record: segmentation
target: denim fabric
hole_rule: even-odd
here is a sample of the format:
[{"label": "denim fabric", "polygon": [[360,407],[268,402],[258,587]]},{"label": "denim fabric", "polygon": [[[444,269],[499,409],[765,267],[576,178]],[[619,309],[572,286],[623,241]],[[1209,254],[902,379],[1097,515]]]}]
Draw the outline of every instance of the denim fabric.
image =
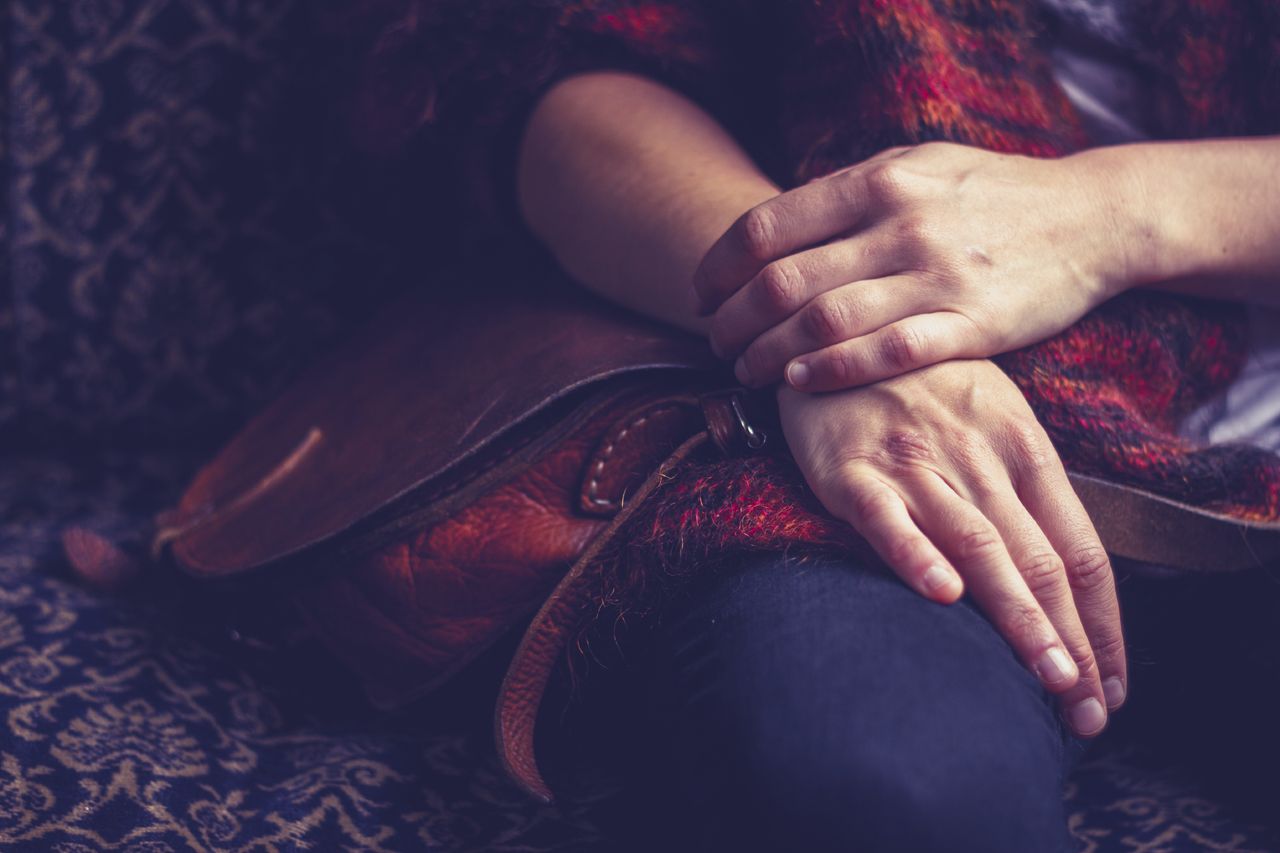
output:
[{"label": "denim fabric", "polygon": [[649,798],[639,809],[656,818],[636,828],[637,849],[860,851],[1048,851],[1076,849],[1067,834],[1061,786],[1084,746],[1063,727],[1050,697],[1024,668],[986,619],[966,601],[950,607],[928,602],[886,572],[843,560],[802,563],[766,554],[700,582],[665,610],[662,623],[646,640],[635,686],[630,763],[636,795]]}]

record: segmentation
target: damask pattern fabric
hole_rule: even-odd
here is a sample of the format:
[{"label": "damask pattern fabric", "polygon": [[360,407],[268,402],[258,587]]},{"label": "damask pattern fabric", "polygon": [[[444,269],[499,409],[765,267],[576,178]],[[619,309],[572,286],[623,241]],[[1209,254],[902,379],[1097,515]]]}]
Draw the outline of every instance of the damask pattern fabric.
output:
[{"label": "damask pattern fabric", "polygon": [[4,125],[3,286],[0,290],[0,424],[46,443],[53,435],[103,443],[188,442],[224,435],[339,329],[339,318],[359,313],[386,274],[384,247],[369,244],[339,200],[347,196],[334,165],[342,156],[327,108],[336,87],[305,4],[288,0],[71,0],[4,0],[3,7]]},{"label": "damask pattern fabric", "polygon": [[[512,785],[496,762],[489,729],[493,687],[480,678],[453,685],[444,694],[391,716],[370,710],[324,660],[307,648],[261,648],[197,606],[203,593],[170,582],[116,599],[86,590],[73,581],[57,540],[62,527],[73,522],[128,540],[157,507],[172,499],[191,460],[183,455],[127,453],[91,465],[49,457],[0,456],[0,833],[0,849],[17,852],[338,850],[563,853],[620,850],[618,785],[600,767],[557,807],[541,807]],[[1132,745],[1114,741],[1088,755],[1066,787],[1071,832],[1085,851],[1264,851],[1280,849],[1280,833],[1218,799],[1186,769]]]},{"label": "damask pattern fabric", "polygon": [[588,819],[592,798],[554,810],[540,807],[508,783],[492,754],[484,699],[454,688],[452,710],[423,708],[391,718],[352,701],[355,685],[334,679],[323,660],[304,650],[276,651],[237,644],[223,624],[202,613],[191,591],[162,581],[143,597],[111,599],[72,583],[57,540],[62,525],[76,521],[127,539],[175,489],[190,459],[128,454],[91,469],[63,461],[5,458],[0,463],[0,710],[0,850],[76,853],[113,849],[145,851],[266,850],[587,850],[602,837]]},{"label": "damask pattern fabric", "polygon": [[[322,656],[307,647],[263,648],[215,615],[173,573],[157,572],[127,596],[109,597],[77,585],[60,551],[58,533],[73,523],[123,543],[137,541],[154,513],[171,503],[207,450],[388,290],[428,278],[434,252],[457,241],[458,231],[417,196],[449,190],[449,169],[400,160],[374,164],[348,152],[332,106],[343,97],[331,26],[300,0],[0,0],[0,161],[6,194],[0,206],[0,849],[20,851],[321,850],[576,851],[617,849],[604,817],[618,802],[606,778],[553,810],[535,805],[505,779],[491,751],[488,683],[481,678],[393,716],[369,710]],[[1101,751],[1078,771],[1069,789],[1073,831],[1087,849],[1275,850],[1280,838],[1213,798],[1167,764],[1126,747]],[[430,148],[407,155],[430,161]]]}]

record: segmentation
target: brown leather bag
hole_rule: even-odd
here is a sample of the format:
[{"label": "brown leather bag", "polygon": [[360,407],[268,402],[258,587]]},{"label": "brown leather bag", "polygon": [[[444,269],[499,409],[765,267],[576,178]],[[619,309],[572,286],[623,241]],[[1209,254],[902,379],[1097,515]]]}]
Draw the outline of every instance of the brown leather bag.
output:
[{"label": "brown leather bag", "polygon": [[[345,346],[305,375],[248,425],[197,475],[175,510],[164,517],[156,540],[188,574],[214,581],[262,571],[289,578],[278,588],[333,653],[359,674],[375,704],[392,707],[426,693],[533,614],[501,689],[495,721],[498,750],[510,774],[534,796],[551,799],[533,755],[533,726],[544,689],[565,642],[566,625],[590,603],[583,578],[597,552],[675,463],[706,444],[724,453],[749,452],[767,438],[753,423],[749,400],[701,340],[636,318],[566,285],[556,273],[498,265],[488,271],[456,270],[432,282],[431,293],[395,304]],[[1198,569],[1237,569],[1280,554],[1280,525],[1252,525],[1092,478],[1072,477],[1109,550],[1125,556]],[[499,294],[491,289],[505,279],[519,284]]]},{"label": "brown leather bag", "polygon": [[[551,272],[496,264],[487,270],[455,270],[432,282],[431,293],[409,297],[390,307],[338,351],[304,375],[250,423],[195,477],[176,509],[163,515],[155,541],[189,574],[212,581],[265,572],[289,578],[275,585],[321,641],[359,676],[374,704],[394,707],[430,691],[538,609],[506,678],[497,717],[499,752],[515,779],[540,797],[551,797],[533,762],[533,725],[544,688],[564,643],[568,612],[580,613],[583,568],[672,464],[708,443],[733,453],[761,440],[745,417],[746,396],[725,386],[733,379],[699,338],[660,327],[587,295]],[[504,280],[521,285],[495,293]]]}]

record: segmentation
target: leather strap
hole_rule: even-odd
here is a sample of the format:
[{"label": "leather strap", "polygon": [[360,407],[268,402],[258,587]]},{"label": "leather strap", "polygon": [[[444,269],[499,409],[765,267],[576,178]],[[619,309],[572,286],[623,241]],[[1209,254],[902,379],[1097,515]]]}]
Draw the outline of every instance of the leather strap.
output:
[{"label": "leather strap", "polygon": [[[596,572],[596,558],[635,509],[680,462],[709,442],[725,453],[740,450],[755,426],[744,414],[744,400],[732,392],[701,395],[708,428],[685,441],[633,495],[558,584],[529,625],[504,678],[495,712],[495,739],[500,758],[509,775],[532,796],[546,803],[554,798],[539,770],[534,749],[534,729],[547,685],[575,623],[573,616],[589,606]],[[1226,572],[1261,567],[1280,558],[1280,523],[1252,523],[1086,475],[1069,474],[1070,481],[1092,519],[1106,550],[1114,555],[1196,571]]]},{"label": "leather strap", "polygon": [[551,675],[579,614],[590,605],[594,581],[598,571],[597,557],[611,542],[619,529],[657,486],[669,477],[672,469],[709,441],[708,432],[700,431],[680,444],[662,464],[631,494],[607,527],[599,533],[550,594],[526,630],[507,671],[500,690],[494,719],[495,739],[499,756],[507,772],[525,790],[539,800],[549,803],[554,798],[538,768],[534,748],[534,732],[539,709]]},{"label": "leather strap", "polygon": [[1114,555],[1174,568],[1205,572],[1227,572],[1263,567],[1280,561],[1280,523],[1251,522],[1200,508],[1134,488],[1085,475],[1072,473],[1069,479],[1091,518],[1107,551]]},{"label": "leather strap", "polygon": [[[666,376],[678,388],[690,381],[724,381],[725,370],[703,340],[628,313],[570,285],[555,268],[495,258],[491,269],[460,268],[439,272],[431,283],[395,302],[328,357],[312,367],[238,433],[195,477],[176,510],[163,520],[157,546],[168,545],[179,566],[200,578],[222,578],[275,564],[357,532],[371,517],[395,514],[399,502],[469,482],[475,467],[497,449],[524,437],[546,435],[549,424],[562,423],[578,401],[608,383],[624,385],[629,378]],[[496,290],[503,281],[519,283],[512,293]]]}]

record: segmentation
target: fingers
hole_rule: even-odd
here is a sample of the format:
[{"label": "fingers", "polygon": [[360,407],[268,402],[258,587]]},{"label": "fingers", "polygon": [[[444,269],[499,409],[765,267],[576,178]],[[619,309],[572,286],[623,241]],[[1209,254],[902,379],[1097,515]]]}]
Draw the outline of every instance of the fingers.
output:
[{"label": "fingers", "polygon": [[[723,357],[737,356],[760,334],[810,306],[814,300],[840,290],[848,300],[866,288],[851,289],[851,284],[868,285],[874,282],[887,282],[892,278],[897,286],[909,283],[903,277],[887,277],[902,267],[894,253],[891,239],[873,229],[862,233],[770,262],[734,293],[716,310],[710,329],[711,346]],[[915,293],[921,302],[918,283],[911,287],[902,287],[903,293]]]},{"label": "fingers", "polygon": [[702,315],[710,314],[770,262],[852,230],[864,220],[870,208],[870,198],[861,179],[866,170],[857,168],[832,175],[781,194],[760,204],[743,214],[708,251],[693,277]]},{"label": "fingers", "polygon": [[845,495],[836,504],[848,508],[848,521],[897,575],[909,586],[925,597],[943,603],[953,603],[963,594],[963,582],[936,547],[921,532],[911,517],[901,496],[888,485],[871,476],[852,476],[847,482]]},{"label": "fingers", "polygon": [[831,172],[812,178],[809,183],[827,178],[838,176],[867,165],[899,157],[913,150],[913,146],[896,146],[884,150],[866,160],[844,166]]},{"label": "fingers", "polygon": [[[978,330],[967,316],[953,312],[910,313],[913,306],[906,295],[908,288],[888,288],[905,295],[886,298],[886,305],[876,306],[874,296],[865,297],[869,313],[882,315],[909,314],[905,318],[882,325],[870,331],[828,346],[816,349],[812,330],[818,328],[817,322],[796,317],[767,332],[751,345],[739,360],[743,368],[738,377],[745,384],[760,384],[784,377],[791,387],[808,392],[833,391],[872,383],[940,362],[980,355]],[[860,321],[852,316],[846,323],[851,329]],[[863,325],[873,327],[876,316]]]},{"label": "fingers", "polygon": [[1063,559],[1007,481],[1000,487],[975,496],[977,506],[999,531],[1011,558],[1028,589],[1040,604],[1072,659],[1079,674],[1075,684],[1065,688],[1046,682],[1046,687],[1058,696],[1065,720],[1077,735],[1087,737],[1098,734],[1105,725],[1107,717],[1101,679],[1091,640],[1082,623],[1083,612],[1079,611],[1069,583]]},{"label": "fingers", "polygon": [[921,472],[908,495],[909,509],[920,528],[950,561],[964,580],[971,596],[1022,661],[1051,692],[1062,693],[1076,686],[1080,673],[1074,660],[1055,626],[1018,570],[997,527],[973,504],[961,497],[936,474]]},{"label": "fingers", "polygon": [[[1021,470],[1015,467],[1015,486],[1024,506],[1036,519],[1057,554],[1061,556],[1067,581],[1072,591],[1078,613],[1096,661],[1106,706],[1113,710],[1123,704],[1127,694],[1127,665],[1116,585],[1109,559],[1087,514],[1073,490],[1055,454],[1049,464],[1024,464]],[[1036,460],[1037,455],[1024,453],[1021,458]]]},{"label": "fingers", "polygon": [[[884,278],[847,284],[820,294],[790,316],[770,328],[762,329],[739,356],[734,368],[743,384],[760,385],[781,380],[787,363],[799,356],[807,356],[872,332],[913,315],[918,311],[922,293],[904,276],[890,276]],[[745,295],[745,290],[733,298]]]}]

